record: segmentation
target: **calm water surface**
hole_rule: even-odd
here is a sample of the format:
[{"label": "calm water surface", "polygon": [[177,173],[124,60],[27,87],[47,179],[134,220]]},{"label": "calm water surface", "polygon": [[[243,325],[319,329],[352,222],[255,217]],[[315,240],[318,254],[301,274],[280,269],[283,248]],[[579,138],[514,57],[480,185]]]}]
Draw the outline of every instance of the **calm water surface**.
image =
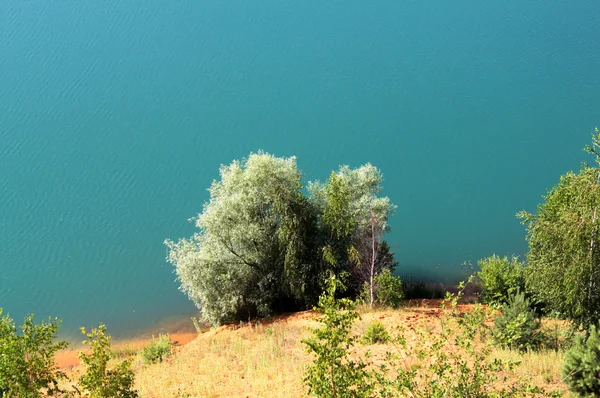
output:
[{"label": "calm water surface", "polygon": [[357,166],[370,160],[385,173],[385,192],[398,206],[389,240],[400,261],[400,274],[449,281],[462,272],[461,262],[492,254],[525,253],[524,230],[513,215],[522,208],[533,210],[543,194],[565,171],[576,168],[586,158],[581,149],[600,120],[600,2],[499,1],[495,2],[401,1],[362,2],[276,1],[52,1],[4,0],[0,8],[0,306],[18,319],[28,312],[64,318],[64,334],[76,334],[76,327],[104,321],[116,335],[147,328],[168,316],[194,314],[194,307],[178,289],[171,267],[165,261],[164,239],[191,235],[195,228],[186,220],[200,211],[220,165],[260,149],[282,156],[296,155],[307,178],[324,178],[341,163]]}]

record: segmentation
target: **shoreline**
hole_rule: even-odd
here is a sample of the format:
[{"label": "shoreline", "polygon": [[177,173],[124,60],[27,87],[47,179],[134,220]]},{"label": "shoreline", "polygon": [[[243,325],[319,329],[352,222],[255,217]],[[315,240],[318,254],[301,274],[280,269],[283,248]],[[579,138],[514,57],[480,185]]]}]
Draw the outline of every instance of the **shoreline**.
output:
[{"label": "shoreline", "polygon": [[[55,363],[58,368],[62,370],[66,370],[80,365],[80,361],[77,354],[81,351],[86,351],[87,346],[81,345],[81,347],[73,347],[58,351],[55,355]],[[134,338],[123,340],[115,340],[111,345],[111,350],[134,349],[139,350],[151,341],[152,337],[145,336],[141,336],[138,338]],[[175,346],[181,346],[186,344],[195,339],[199,335],[195,332],[193,333],[169,333],[170,337]]]},{"label": "shoreline", "polygon": [[[184,345],[195,339],[199,334],[196,330],[189,316],[181,317],[171,317],[160,322],[154,326],[145,330],[141,330],[131,336],[121,337],[113,337],[111,340],[111,350],[125,350],[129,349],[138,351],[144,346],[149,344],[153,337],[157,337],[160,334],[169,334],[171,340],[175,346],[179,346]],[[80,343],[70,342],[69,347],[59,351],[55,355],[55,363],[58,368],[62,370],[66,370],[80,365],[80,361],[77,354],[81,351],[87,351],[88,347],[82,343],[83,336]],[[208,329],[207,325],[202,325],[204,330]]]}]

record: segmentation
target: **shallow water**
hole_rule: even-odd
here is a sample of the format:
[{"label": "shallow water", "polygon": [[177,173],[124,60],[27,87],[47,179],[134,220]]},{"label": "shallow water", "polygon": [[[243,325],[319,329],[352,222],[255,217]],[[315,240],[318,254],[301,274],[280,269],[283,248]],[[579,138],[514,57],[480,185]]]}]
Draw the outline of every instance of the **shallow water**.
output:
[{"label": "shallow water", "polygon": [[84,0],[76,2],[5,0],[0,7],[0,119],[0,305],[18,319],[28,312],[62,317],[66,334],[76,334],[77,327],[104,321],[115,334],[147,329],[167,316],[194,314],[194,307],[178,289],[171,268],[165,261],[164,239],[192,235],[194,228],[187,220],[200,211],[220,165],[260,149],[282,156],[296,155],[308,179],[323,178],[341,163],[356,166],[369,161],[381,168],[385,176],[385,192],[398,206],[389,240],[400,261],[400,274],[449,281],[462,272],[461,263],[493,253],[525,253],[524,230],[513,215],[522,208],[533,210],[544,192],[566,171],[577,167],[586,157],[581,149],[600,120],[600,2],[504,2],[384,1],[380,2],[252,1],[148,1],[141,3]]}]

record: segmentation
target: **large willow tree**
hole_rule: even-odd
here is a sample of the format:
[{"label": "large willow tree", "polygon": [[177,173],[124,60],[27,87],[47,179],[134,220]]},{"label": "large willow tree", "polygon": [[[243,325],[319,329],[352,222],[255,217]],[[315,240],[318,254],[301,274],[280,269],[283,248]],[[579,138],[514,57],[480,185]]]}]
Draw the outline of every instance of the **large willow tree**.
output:
[{"label": "large willow tree", "polygon": [[318,295],[318,262],[314,262],[310,239],[316,226],[315,214],[310,203],[302,193],[301,174],[297,168],[295,158],[278,158],[264,153],[252,154],[244,161],[236,161],[220,169],[221,181],[215,181],[210,188],[210,200],[196,219],[196,225],[201,230],[190,239],[183,239],[178,242],[166,241],[169,248],[168,260],[175,265],[181,288],[201,310],[205,321],[216,324],[257,316],[266,316],[272,313],[312,304]]},{"label": "large willow tree", "polygon": [[[543,203],[538,206],[536,215],[521,211],[518,215],[527,226],[527,235],[529,250],[527,257],[529,268],[528,284],[540,300],[547,304],[548,308],[584,327],[594,324],[600,319],[600,168],[584,164],[578,173],[569,172],[561,177],[559,183],[549,190]],[[586,146],[586,151],[596,156],[596,161],[600,165],[600,132],[596,129],[592,146]]]}]

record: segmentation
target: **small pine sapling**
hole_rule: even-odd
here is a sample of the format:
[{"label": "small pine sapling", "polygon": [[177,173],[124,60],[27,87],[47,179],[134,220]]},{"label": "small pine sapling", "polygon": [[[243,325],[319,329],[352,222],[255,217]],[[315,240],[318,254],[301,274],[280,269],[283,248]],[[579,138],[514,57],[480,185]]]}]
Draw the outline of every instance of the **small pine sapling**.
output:
[{"label": "small pine sapling", "polygon": [[538,348],[543,340],[542,335],[540,332],[541,323],[534,310],[531,308],[530,303],[523,292],[517,291],[514,295],[510,295],[507,303],[502,306],[501,315],[495,319],[493,334],[494,340],[500,347],[511,349],[516,349],[522,351]]},{"label": "small pine sapling", "polygon": [[581,397],[596,397],[600,396],[600,338],[596,326],[591,326],[587,338],[581,336],[577,336],[574,346],[564,355],[563,376],[567,383],[569,390]]}]

